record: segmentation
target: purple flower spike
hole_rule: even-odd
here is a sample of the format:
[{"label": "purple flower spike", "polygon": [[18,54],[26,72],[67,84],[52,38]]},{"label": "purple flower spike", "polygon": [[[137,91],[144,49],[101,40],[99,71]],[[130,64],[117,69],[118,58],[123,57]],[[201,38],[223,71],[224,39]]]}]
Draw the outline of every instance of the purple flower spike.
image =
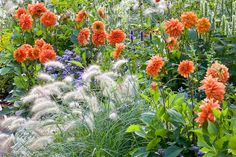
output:
[{"label": "purple flower spike", "polygon": [[144,33],[142,32],[140,32],[140,37],[141,41],[144,41]]},{"label": "purple flower spike", "polygon": [[152,33],[150,31],[149,38],[151,42],[152,40]]}]

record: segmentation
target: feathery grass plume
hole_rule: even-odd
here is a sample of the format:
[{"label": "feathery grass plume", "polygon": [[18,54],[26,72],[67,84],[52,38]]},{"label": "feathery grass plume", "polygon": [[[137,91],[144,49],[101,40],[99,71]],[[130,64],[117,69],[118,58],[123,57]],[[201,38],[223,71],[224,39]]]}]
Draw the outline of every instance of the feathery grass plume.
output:
[{"label": "feathery grass plume", "polygon": [[15,140],[15,138],[13,134],[10,135],[10,136],[3,141],[1,141],[0,147],[0,151],[3,151],[3,153],[8,154],[10,151],[11,153],[11,148],[14,144]]},{"label": "feathery grass plume", "polygon": [[73,81],[73,77],[69,76],[66,76],[63,80],[64,82],[69,83],[71,84]]},{"label": "feathery grass plume", "polygon": [[51,67],[60,69],[64,69],[65,67],[61,62],[57,61],[49,61],[45,63],[44,66],[46,68]]},{"label": "feathery grass plume", "polygon": [[56,107],[56,105],[53,101],[49,100],[45,100],[47,101],[42,101],[38,103],[34,103],[34,104],[31,110],[33,113],[40,112],[42,110],[50,108]]},{"label": "feathery grass plume", "polygon": [[32,150],[38,150],[42,149],[48,145],[49,143],[53,142],[53,140],[51,136],[42,136],[44,137],[40,137],[29,146],[29,149]]},{"label": "feathery grass plume", "polygon": [[73,101],[69,103],[69,107],[72,109],[75,109],[80,107],[80,104],[77,102]]},{"label": "feathery grass plume", "polygon": [[89,96],[88,95],[86,91],[86,88],[84,86],[80,86],[82,87],[77,88],[77,90],[71,92],[65,93],[64,97],[62,98],[64,101],[68,101],[81,100],[87,100],[85,99]]},{"label": "feathery grass plume", "polygon": [[26,119],[22,118],[17,118],[19,119],[16,119],[12,122],[10,126],[8,126],[8,129],[12,131],[13,132],[14,132],[20,127],[22,127],[20,126],[26,122]]},{"label": "feathery grass plume", "polygon": [[94,115],[91,113],[87,113],[89,114],[85,115],[83,120],[89,128],[91,130],[95,129],[94,128]]},{"label": "feathery grass plume", "polygon": [[95,77],[95,76],[100,74],[101,73],[100,68],[100,67],[96,65],[92,65],[88,67],[85,71],[82,76],[82,80],[85,82],[90,82],[93,77]]},{"label": "feathery grass plume", "polygon": [[3,129],[7,129],[7,127],[11,125],[17,118],[18,120],[18,117],[14,116],[10,116],[12,117],[5,117],[0,123],[0,128]]},{"label": "feathery grass plume", "polygon": [[121,66],[127,63],[129,61],[124,59],[122,60],[118,60],[118,61],[114,63],[113,68],[115,70],[120,70]]},{"label": "feathery grass plume", "polygon": [[30,103],[35,101],[35,99],[36,99],[40,96],[38,94],[35,94],[31,95],[26,95],[25,97],[21,98],[22,103],[26,104],[24,103]]},{"label": "feathery grass plume", "polygon": [[50,93],[48,91],[44,91],[46,90],[42,87],[44,86],[37,85],[39,86],[35,86],[34,89],[33,87],[29,93],[29,95],[38,95],[40,97],[46,97],[50,96]]},{"label": "feathery grass plume", "polygon": [[91,96],[93,97],[87,97],[86,100],[92,112],[96,113],[100,111],[99,104],[96,96]]},{"label": "feathery grass plume", "polygon": [[39,73],[37,76],[37,77],[39,80],[43,80],[47,82],[51,82],[54,81],[53,77],[45,73]]},{"label": "feathery grass plume", "polygon": [[117,87],[117,83],[110,77],[105,75],[99,75],[95,77],[95,81],[96,79],[99,83],[100,87],[102,90],[103,95],[109,97],[109,96],[113,97],[114,92]]},{"label": "feathery grass plume", "polygon": [[119,118],[117,113],[116,112],[112,112],[109,116],[110,119],[114,121],[118,120],[118,118]]},{"label": "feathery grass plume", "polygon": [[11,135],[9,135],[5,133],[1,133],[0,131],[0,141],[4,141]]},{"label": "feathery grass plume", "polygon": [[48,108],[47,110],[47,108],[43,110],[41,110],[35,114],[33,115],[32,119],[35,120],[39,120],[44,116],[50,115],[54,115],[60,113],[60,109],[57,107],[51,107],[53,108]]},{"label": "feathery grass plume", "polygon": [[41,125],[40,121],[38,121],[30,119],[31,120],[26,121],[22,126],[22,128],[28,129],[29,130],[33,130],[38,127],[40,127],[40,123]]}]

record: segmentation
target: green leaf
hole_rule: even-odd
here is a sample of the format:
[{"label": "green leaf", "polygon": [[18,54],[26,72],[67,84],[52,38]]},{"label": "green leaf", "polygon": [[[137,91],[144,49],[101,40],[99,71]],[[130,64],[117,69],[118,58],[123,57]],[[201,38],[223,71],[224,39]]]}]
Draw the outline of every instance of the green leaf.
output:
[{"label": "green leaf", "polygon": [[157,144],[162,140],[159,138],[155,138],[149,142],[147,146],[147,150],[151,150],[155,148],[156,146],[157,148]]},{"label": "green leaf", "polygon": [[126,132],[130,133],[136,131],[140,131],[141,130],[141,126],[139,125],[131,125],[127,128]]},{"label": "green leaf", "polygon": [[176,125],[180,126],[178,125],[182,124],[185,124],[185,122],[181,114],[173,109],[167,109],[167,112],[170,116],[170,121]]},{"label": "green leaf", "polygon": [[80,67],[84,68],[81,62],[73,60],[72,61],[68,61],[71,63]]},{"label": "green leaf", "polygon": [[148,125],[150,125],[150,124],[153,120],[155,116],[155,113],[149,112],[145,112],[147,113],[143,113],[141,116],[141,118],[142,122]]},{"label": "green leaf", "polygon": [[165,151],[165,153],[164,157],[177,157],[182,151],[184,149],[177,146],[173,145],[171,146],[169,146]]},{"label": "green leaf", "polygon": [[132,155],[132,157],[148,157],[149,153],[146,149],[145,147],[141,147],[137,149]]},{"label": "green leaf", "polygon": [[218,130],[214,123],[213,123],[209,121],[208,122],[208,127],[207,128],[208,132],[211,136],[216,135],[217,135],[218,131]]},{"label": "green leaf", "polygon": [[150,103],[151,101],[148,96],[141,93],[140,96],[145,100]]},{"label": "green leaf", "polygon": [[0,71],[0,75],[5,75],[9,73],[11,69],[10,67],[3,67],[5,68],[1,68]]},{"label": "green leaf", "polygon": [[[231,137],[230,136],[228,145],[229,149],[230,149],[235,153],[236,153],[236,135],[235,135]],[[236,155],[236,154],[233,154],[235,155]]]},{"label": "green leaf", "polygon": [[167,132],[167,130],[165,129],[157,129],[155,132],[156,136],[161,136],[163,138],[166,136]]}]

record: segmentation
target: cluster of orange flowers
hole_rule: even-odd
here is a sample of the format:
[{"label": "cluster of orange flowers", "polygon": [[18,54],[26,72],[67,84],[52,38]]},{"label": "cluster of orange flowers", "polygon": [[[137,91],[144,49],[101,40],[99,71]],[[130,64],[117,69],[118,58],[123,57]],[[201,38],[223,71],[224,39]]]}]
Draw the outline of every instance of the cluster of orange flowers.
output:
[{"label": "cluster of orange flowers", "polygon": [[24,8],[18,8],[16,11],[15,18],[19,20],[19,24],[22,30],[27,30],[32,29],[33,24],[33,20],[32,16],[38,18],[40,18],[40,22],[46,27],[50,27],[55,25],[56,23],[57,18],[55,14],[47,10],[43,3],[38,3],[36,4],[28,4],[28,6],[27,10]]},{"label": "cluster of orange flowers", "polygon": [[169,36],[170,37],[166,40],[167,46],[167,48],[171,50],[175,48],[178,48],[178,44],[177,39],[182,33],[184,29],[184,28],[189,29],[196,27],[197,32],[200,33],[207,33],[210,29],[211,25],[210,20],[204,17],[200,19],[198,19],[197,15],[193,12],[184,12],[181,16],[181,21],[180,21],[177,19],[171,19],[165,22],[165,31]]},{"label": "cluster of orange flowers", "polygon": [[215,122],[215,118],[213,114],[213,109],[217,109],[219,112],[219,107],[220,107],[219,103],[221,103],[223,101],[225,92],[225,85],[229,78],[229,74],[228,69],[225,65],[217,63],[216,61],[212,66],[207,69],[206,76],[201,82],[202,86],[198,89],[204,90],[207,98],[204,100],[203,101],[200,107],[201,111],[202,112],[196,113],[198,114],[198,118],[196,120],[199,124],[200,127],[205,121],[210,120],[211,122]]},{"label": "cluster of orange flowers", "polygon": [[24,44],[15,50],[13,55],[15,60],[18,62],[23,62],[27,60],[28,59],[33,61],[34,60],[39,60],[42,64],[45,63],[50,60],[55,60],[56,58],[56,54],[53,48],[53,46],[47,43],[42,39],[37,39],[35,42],[35,47],[32,47],[32,46],[28,44]]},{"label": "cluster of orange flowers", "polygon": [[[119,58],[120,55],[122,50],[125,46],[121,43],[125,40],[126,36],[124,32],[122,30],[118,29],[111,30],[110,34],[107,34],[105,28],[105,24],[101,21],[96,21],[92,24],[91,28],[93,32],[92,39],[92,43],[96,46],[104,45],[106,42],[106,40],[108,40],[110,44],[114,46],[115,44],[116,48],[115,51],[113,53],[113,58],[115,59]],[[77,40],[80,45],[85,46],[89,44],[90,34],[90,29],[88,28],[82,28],[79,33],[77,37]]]}]

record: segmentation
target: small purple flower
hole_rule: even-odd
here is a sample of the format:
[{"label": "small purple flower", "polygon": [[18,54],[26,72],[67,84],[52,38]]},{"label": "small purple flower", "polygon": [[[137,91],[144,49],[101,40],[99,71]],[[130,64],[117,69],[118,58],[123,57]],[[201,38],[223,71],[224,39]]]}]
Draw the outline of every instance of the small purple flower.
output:
[{"label": "small purple flower", "polygon": [[140,37],[141,41],[144,41],[144,32],[140,32]]},{"label": "small purple flower", "polygon": [[70,56],[74,55],[74,53],[68,50],[65,50],[64,53],[65,55]]}]

